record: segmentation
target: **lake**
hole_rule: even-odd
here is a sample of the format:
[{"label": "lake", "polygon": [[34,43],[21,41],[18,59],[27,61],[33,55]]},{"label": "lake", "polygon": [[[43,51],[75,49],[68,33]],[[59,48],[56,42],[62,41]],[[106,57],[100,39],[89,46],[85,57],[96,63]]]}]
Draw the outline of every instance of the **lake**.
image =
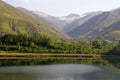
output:
[{"label": "lake", "polygon": [[[103,65],[103,61],[99,61],[102,63],[100,64],[99,62],[96,66],[96,64],[85,64],[81,63],[83,64],[77,63],[78,64],[68,63],[60,64],[44,65],[28,66],[14,66],[0,67],[0,80],[120,80],[120,71],[118,67],[117,68],[117,64],[119,66],[118,64],[114,62],[116,64],[112,64],[109,60],[109,63],[105,64],[105,60]],[[117,61],[118,63],[118,60]]]}]

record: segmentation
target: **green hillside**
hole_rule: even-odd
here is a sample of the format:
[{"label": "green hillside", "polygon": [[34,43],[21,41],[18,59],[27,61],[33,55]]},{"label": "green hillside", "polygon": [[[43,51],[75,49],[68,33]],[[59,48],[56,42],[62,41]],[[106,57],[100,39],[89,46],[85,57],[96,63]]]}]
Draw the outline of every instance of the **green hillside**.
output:
[{"label": "green hillside", "polygon": [[39,34],[43,34],[55,37],[58,36],[62,38],[64,37],[64,38],[67,36],[59,32],[53,28],[51,27],[47,27],[49,26],[45,24],[39,21],[38,21],[34,18],[29,15],[28,15],[16,8],[11,6],[10,5],[5,3],[6,2],[0,1],[0,33],[1,35],[6,34],[12,33],[13,34],[19,34],[32,35]]},{"label": "green hillside", "polygon": [[[16,8],[28,15],[32,17],[38,21],[39,21],[45,24],[50,27],[55,31],[57,31],[55,32],[59,34],[63,37],[68,38],[69,36],[62,32],[64,31],[61,30],[52,23],[47,20],[46,18],[42,18],[42,17],[29,10],[28,10],[20,7]],[[54,36],[54,33],[53,34]]]}]

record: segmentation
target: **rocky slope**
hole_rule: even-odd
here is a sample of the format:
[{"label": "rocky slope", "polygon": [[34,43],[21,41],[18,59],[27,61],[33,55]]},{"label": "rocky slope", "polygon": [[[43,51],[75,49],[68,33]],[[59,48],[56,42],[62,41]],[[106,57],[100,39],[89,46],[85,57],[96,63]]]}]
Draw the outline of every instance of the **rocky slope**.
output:
[{"label": "rocky slope", "polygon": [[[105,12],[104,12],[89,19],[83,23],[67,32],[66,33],[72,37],[75,38],[83,40],[87,40],[100,39],[97,37],[103,38],[101,39],[105,39],[104,37],[106,36],[104,35],[100,35],[106,33],[106,35],[108,35],[108,37],[111,37],[111,35],[114,36],[115,39],[118,37],[113,34],[114,32],[116,30],[111,28],[109,27],[111,27],[111,25],[115,28],[115,26],[113,25],[117,23],[115,22],[119,23],[118,22],[120,19],[120,9],[115,9],[117,10],[113,10]],[[119,29],[120,24],[119,26],[119,24],[116,25],[119,27],[116,27],[116,29],[120,30]],[[110,29],[109,33],[108,32],[107,32],[109,28],[110,28],[111,30]],[[110,35],[108,34],[110,33],[113,33]]]}]

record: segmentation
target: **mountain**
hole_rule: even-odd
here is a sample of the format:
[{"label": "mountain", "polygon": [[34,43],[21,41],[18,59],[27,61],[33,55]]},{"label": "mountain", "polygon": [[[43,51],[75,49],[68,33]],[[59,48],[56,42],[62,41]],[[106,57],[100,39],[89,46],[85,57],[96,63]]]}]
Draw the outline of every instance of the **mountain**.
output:
[{"label": "mountain", "polygon": [[116,22],[109,26],[109,27],[102,31],[100,36],[104,36],[102,37],[105,41],[106,40],[114,41],[115,42],[120,40],[120,20]]},{"label": "mountain", "polygon": [[[65,33],[69,32],[73,29],[79,26],[91,18],[102,13],[103,12],[93,12],[89,13],[86,13],[80,16],[78,16],[79,18],[77,18],[68,24],[63,28],[63,30]],[[76,17],[77,17],[77,16],[76,16]]]},{"label": "mountain", "polygon": [[[36,20],[41,22],[45,24],[49,27],[51,27],[62,33],[63,33],[62,31],[53,24],[47,20],[45,20],[47,19],[40,16],[37,14],[36,14],[33,12],[29,10],[19,7],[17,8],[26,14],[31,16],[36,19]],[[66,34],[64,34],[64,35],[65,35]]]},{"label": "mountain", "polygon": [[60,20],[58,17],[52,16],[42,12],[33,11],[33,13],[34,13],[45,19],[49,22],[54,25],[58,28],[62,30],[62,29],[67,23],[67,22]]},{"label": "mountain", "polygon": [[51,23],[58,28],[62,30],[64,27],[66,25],[72,21],[80,17],[78,16],[80,15],[75,14],[71,14],[67,16],[59,17],[52,16],[42,12],[34,11],[32,12],[38,15],[46,20]]},{"label": "mountain", "polygon": [[6,34],[12,33],[15,34],[23,34],[30,35],[39,34],[43,34],[55,37],[58,36],[63,38],[64,36],[64,38],[67,36],[65,35],[61,32],[58,31],[52,27],[50,27],[44,23],[40,21],[39,21],[30,15],[29,15],[22,11],[17,8],[14,7],[0,0],[0,33],[1,35]]},{"label": "mountain", "polygon": [[80,17],[80,15],[78,14],[69,14],[69,15],[61,17],[59,19],[66,22],[67,24],[66,25],[70,23],[75,20],[79,19]]},{"label": "mountain", "polygon": [[[106,35],[101,36],[101,34],[106,33],[106,29],[107,29],[112,25],[120,20],[120,9],[116,9],[118,10],[113,10],[104,12],[89,19],[79,26],[78,26],[74,28],[70,31],[67,32],[67,34],[74,38],[86,40],[98,39],[98,37],[102,37],[102,38]],[[114,30],[115,29],[111,30],[114,31]]]}]

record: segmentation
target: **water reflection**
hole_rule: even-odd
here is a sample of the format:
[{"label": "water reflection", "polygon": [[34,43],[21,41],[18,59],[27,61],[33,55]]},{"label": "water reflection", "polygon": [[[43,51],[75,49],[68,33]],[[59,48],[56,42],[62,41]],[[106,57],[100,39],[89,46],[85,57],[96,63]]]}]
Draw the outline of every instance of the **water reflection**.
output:
[{"label": "water reflection", "polygon": [[[108,59],[91,60],[87,59],[81,60],[63,60],[59,59],[55,60],[46,60],[48,61],[52,61],[48,63],[52,63],[60,62],[65,63],[67,62],[68,64],[51,65],[47,65],[33,66],[18,66],[4,67],[0,67],[0,80],[120,80],[120,58],[116,59],[117,58],[110,58]],[[25,61],[17,60],[19,61],[14,61],[4,60],[6,61],[1,62],[3,61],[0,62],[2,64],[14,62],[16,63],[18,62],[20,63]],[[78,63],[76,64],[72,64],[68,62]],[[81,65],[83,64],[90,64],[88,65]],[[40,62],[39,59],[38,62]],[[82,64],[77,64],[80,63]],[[29,60],[28,62],[30,62]],[[33,62],[35,62],[34,60]],[[43,64],[43,61],[42,62]],[[96,65],[98,66],[95,66]]]},{"label": "water reflection", "polygon": [[1,67],[0,70],[0,80],[120,80],[120,74],[116,71],[115,70],[115,69],[111,67],[104,69],[106,68],[97,67],[92,65],[88,65],[74,64],[66,64],[62,65],[54,65],[38,66],[24,66],[8,67]]}]

